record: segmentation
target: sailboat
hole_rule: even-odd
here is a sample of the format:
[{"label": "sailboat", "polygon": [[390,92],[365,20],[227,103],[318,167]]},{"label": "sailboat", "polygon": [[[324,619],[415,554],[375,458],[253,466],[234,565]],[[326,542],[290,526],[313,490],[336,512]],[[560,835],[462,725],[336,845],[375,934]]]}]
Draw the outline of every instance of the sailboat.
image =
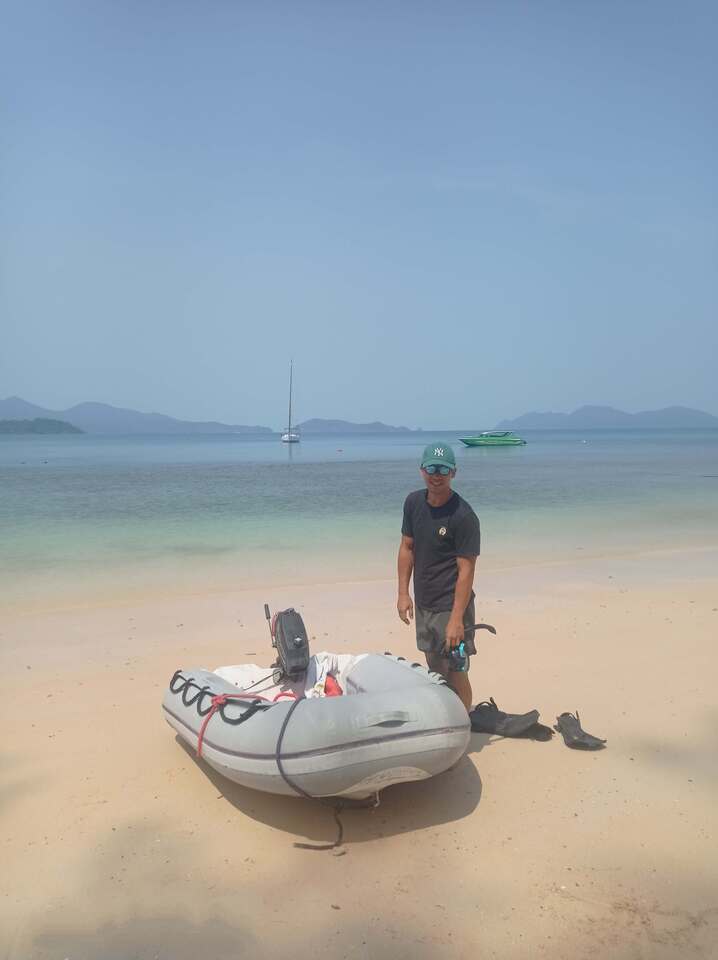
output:
[{"label": "sailboat", "polygon": [[289,401],[288,424],[286,431],[282,435],[280,440],[284,443],[300,443],[300,436],[297,431],[292,429],[292,388],[293,366],[293,362],[290,361]]}]

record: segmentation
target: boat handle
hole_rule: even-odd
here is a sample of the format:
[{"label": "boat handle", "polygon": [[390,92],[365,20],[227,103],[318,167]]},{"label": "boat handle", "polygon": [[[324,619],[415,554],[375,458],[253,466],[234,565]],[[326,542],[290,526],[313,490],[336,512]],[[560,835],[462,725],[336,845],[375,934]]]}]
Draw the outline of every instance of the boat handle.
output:
[{"label": "boat handle", "polygon": [[370,715],[365,718],[363,725],[368,727],[377,726],[390,723],[404,723],[412,721],[414,718],[410,713],[404,710],[390,710]]}]

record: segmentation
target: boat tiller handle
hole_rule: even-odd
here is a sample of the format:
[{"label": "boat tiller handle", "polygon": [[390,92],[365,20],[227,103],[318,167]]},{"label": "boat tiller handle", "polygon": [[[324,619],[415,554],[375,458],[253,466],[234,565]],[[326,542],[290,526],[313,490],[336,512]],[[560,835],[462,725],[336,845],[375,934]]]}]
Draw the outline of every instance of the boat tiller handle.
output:
[{"label": "boat tiller handle", "polygon": [[364,720],[363,726],[369,727],[387,724],[393,725],[411,722],[414,718],[408,711],[398,710],[389,710],[367,716]]}]

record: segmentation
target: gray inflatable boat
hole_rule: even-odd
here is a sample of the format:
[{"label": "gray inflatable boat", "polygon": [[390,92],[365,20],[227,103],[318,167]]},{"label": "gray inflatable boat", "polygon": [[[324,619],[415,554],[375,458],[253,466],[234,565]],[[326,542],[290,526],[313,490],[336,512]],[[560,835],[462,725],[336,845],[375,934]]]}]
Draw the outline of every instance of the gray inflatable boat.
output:
[{"label": "gray inflatable boat", "polygon": [[351,659],[341,676],[343,696],[280,695],[274,701],[239,687],[215,672],[202,669],[175,672],[163,699],[164,716],[172,728],[220,774],[247,787],[271,793],[315,797],[350,797],[362,800],[393,784],[429,778],[453,766],[466,750],[471,730],[468,715],[460,700],[442,678],[421,666],[390,655],[369,654]]}]

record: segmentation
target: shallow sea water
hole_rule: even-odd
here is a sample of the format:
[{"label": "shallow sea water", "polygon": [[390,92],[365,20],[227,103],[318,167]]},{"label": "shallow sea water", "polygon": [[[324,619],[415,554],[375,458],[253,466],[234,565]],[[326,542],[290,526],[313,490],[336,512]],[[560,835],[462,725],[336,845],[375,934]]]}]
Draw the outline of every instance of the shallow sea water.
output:
[{"label": "shallow sea water", "polygon": [[90,436],[0,438],[0,573],[5,599],[42,602],[51,597],[107,592],[233,588],[271,582],[392,578],[404,496],[421,485],[417,464],[424,445],[435,439],[453,443],[459,466],[455,487],[473,506],[482,522],[482,564],[507,564],[566,556],[577,550],[601,552],[715,543],[718,530],[718,431],[654,431],[526,432],[526,447],[467,450],[454,434],[307,437],[297,446],[281,445],[277,436],[257,438],[230,436],[117,438]]}]

